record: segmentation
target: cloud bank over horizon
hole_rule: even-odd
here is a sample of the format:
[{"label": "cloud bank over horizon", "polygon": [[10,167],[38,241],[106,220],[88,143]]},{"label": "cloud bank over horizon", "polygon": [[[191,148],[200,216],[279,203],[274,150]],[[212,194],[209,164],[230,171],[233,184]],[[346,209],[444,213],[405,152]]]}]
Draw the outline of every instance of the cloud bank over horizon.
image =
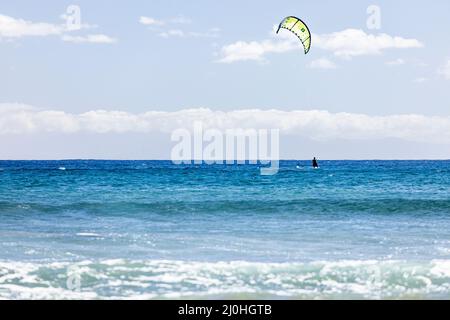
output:
[{"label": "cloud bank over horizon", "polygon": [[376,116],[363,114],[342,112],[334,113],[323,110],[303,110],[285,111],[274,109],[267,110],[253,109],[248,109],[229,111],[218,111],[205,108],[187,109],[176,111],[151,111],[140,113],[132,113],[124,111],[96,110],[76,114],[55,110],[43,110],[30,106],[18,104],[0,104],[0,135],[23,135],[41,133],[57,133],[74,135],[80,133],[106,134],[111,133],[117,134],[128,133],[170,133],[176,129],[182,128],[191,129],[195,122],[201,122],[205,129],[212,128],[222,130],[243,128],[244,129],[279,129],[281,135],[291,135],[319,141],[351,140],[358,141],[367,141],[385,139],[397,139],[406,141],[433,144],[450,144],[450,116],[429,116],[417,114],[405,114]]}]

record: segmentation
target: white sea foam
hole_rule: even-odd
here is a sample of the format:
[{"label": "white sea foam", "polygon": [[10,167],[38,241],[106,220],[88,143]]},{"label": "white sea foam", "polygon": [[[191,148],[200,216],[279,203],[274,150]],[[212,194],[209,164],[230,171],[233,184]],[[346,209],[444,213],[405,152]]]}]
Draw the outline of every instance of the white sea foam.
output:
[{"label": "white sea foam", "polygon": [[100,235],[96,233],[84,232],[79,232],[81,233],[76,233],[77,236],[88,237],[100,237]]},{"label": "white sea foam", "polygon": [[441,277],[443,276],[446,277],[450,277],[450,260],[433,260],[434,265],[433,266],[430,271],[431,271],[431,273]]},{"label": "white sea foam", "polygon": [[[450,260],[435,260],[423,262],[363,260],[319,261],[308,263],[271,263],[238,261],[224,262],[196,262],[161,260],[116,260],[41,263],[0,261],[0,298],[13,299],[108,299],[115,298],[119,299],[190,298],[305,298],[309,299],[326,298],[357,298],[368,299],[391,298],[448,298],[450,294]],[[74,291],[67,288],[67,278],[74,275],[79,277],[80,289]]]}]

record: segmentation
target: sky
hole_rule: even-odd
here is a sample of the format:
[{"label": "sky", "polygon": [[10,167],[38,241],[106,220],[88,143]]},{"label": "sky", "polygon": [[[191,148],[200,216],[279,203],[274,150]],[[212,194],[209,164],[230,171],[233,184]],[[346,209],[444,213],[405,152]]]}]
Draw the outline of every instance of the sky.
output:
[{"label": "sky", "polygon": [[[229,127],[280,128],[281,158],[309,158],[314,155],[324,159],[450,159],[450,43],[448,39],[450,3],[443,0],[430,3],[415,1],[234,1],[180,1],[25,1],[11,2],[0,1],[0,159],[51,159],[74,158],[141,159],[168,159],[174,143],[170,141],[170,133],[181,126],[190,127],[193,121],[201,119],[209,127],[225,130]],[[290,15],[298,16],[308,25],[312,35],[311,51],[305,55],[298,39],[286,30],[275,35],[274,29],[283,18]],[[81,26],[73,24],[73,8],[79,8]]]}]

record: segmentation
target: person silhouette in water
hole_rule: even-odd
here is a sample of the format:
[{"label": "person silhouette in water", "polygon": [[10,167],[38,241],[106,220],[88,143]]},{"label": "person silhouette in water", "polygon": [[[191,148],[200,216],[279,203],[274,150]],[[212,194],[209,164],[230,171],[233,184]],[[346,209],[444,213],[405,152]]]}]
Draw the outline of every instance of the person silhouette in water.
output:
[{"label": "person silhouette in water", "polygon": [[315,156],[312,161],[312,164],[313,168],[318,168],[319,167]]}]

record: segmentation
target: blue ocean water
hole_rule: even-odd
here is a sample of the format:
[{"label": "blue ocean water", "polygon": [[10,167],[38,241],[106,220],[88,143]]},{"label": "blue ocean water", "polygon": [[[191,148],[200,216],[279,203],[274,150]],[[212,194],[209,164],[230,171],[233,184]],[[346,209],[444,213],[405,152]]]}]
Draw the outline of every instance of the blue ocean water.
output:
[{"label": "blue ocean water", "polygon": [[121,161],[67,160],[63,161],[0,161],[0,298],[29,299],[82,298],[293,298],[373,298],[427,298],[450,299],[450,161],[320,161],[321,169],[311,169],[309,161],[281,161],[279,174],[261,177],[258,165],[175,165],[168,161]]}]

